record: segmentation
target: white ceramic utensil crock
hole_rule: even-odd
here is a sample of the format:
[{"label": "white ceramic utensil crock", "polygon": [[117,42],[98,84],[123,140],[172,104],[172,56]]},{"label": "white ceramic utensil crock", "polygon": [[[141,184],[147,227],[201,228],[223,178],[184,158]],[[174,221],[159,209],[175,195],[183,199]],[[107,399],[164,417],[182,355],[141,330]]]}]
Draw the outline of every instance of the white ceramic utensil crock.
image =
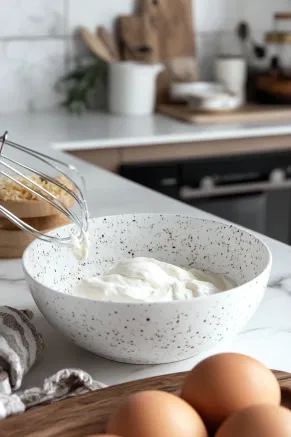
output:
[{"label": "white ceramic utensil crock", "polygon": [[156,99],[156,82],[157,76],[164,68],[162,64],[146,64],[134,62],[122,62],[118,63],[109,64],[109,108],[110,112],[122,115],[145,115],[150,114],[154,111]]}]

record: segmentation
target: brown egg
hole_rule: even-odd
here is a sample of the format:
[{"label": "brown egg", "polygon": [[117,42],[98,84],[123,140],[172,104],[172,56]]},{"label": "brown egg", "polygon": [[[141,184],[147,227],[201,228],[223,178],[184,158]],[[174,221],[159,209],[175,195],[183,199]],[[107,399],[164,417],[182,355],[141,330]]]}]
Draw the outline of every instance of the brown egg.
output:
[{"label": "brown egg", "polygon": [[98,434],[94,435],[86,436],[87,437],[119,437],[119,436],[107,434]]},{"label": "brown egg", "polygon": [[181,397],[194,407],[198,413],[202,418],[210,430],[215,430],[227,419],[230,414],[255,404],[260,404],[264,403],[279,406],[281,398],[280,387],[273,373],[261,363],[245,355],[230,353],[225,353],[213,356],[199,363],[189,374],[184,383],[182,388]]},{"label": "brown egg", "polygon": [[220,427],[215,437],[291,437],[291,412],[287,408],[264,404],[262,405],[258,405],[252,406],[231,415]]},{"label": "brown egg", "polygon": [[183,400],[175,395],[160,391],[144,391],[128,397],[108,421],[107,432],[113,434],[117,434],[123,437],[200,437],[207,437],[207,432],[204,424],[199,416],[193,408]]}]

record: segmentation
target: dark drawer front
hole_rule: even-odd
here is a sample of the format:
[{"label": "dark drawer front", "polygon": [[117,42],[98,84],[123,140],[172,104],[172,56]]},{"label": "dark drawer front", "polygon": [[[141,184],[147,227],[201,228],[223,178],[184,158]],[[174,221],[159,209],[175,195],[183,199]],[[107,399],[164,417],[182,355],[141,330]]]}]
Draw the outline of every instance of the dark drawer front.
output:
[{"label": "dark drawer front", "polygon": [[140,184],[148,187],[160,192],[176,198],[178,197],[179,173],[179,165],[175,164],[138,164],[136,165],[122,165],[120,169],[120,174],[124,177]]}]

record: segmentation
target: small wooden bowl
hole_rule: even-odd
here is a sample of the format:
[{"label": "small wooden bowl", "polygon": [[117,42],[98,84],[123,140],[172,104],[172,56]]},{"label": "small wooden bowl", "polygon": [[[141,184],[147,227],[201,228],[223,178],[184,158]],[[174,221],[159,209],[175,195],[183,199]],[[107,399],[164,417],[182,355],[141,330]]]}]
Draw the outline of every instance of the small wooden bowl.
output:
[{"label": "small wooden bowl", "polygon": [[[25,249],[35,238],[31,235],[21,230],[7,220],[3,219],[0,219],[0,258],[4,259],[21,258]],[[45,233],[69,223],[69,219],[63,215],[53,215],[55,216],[42,217],[27,219],[25,221],[36,229],[44,233]]]},{"label": "small wooden bowl", "polygon": [[287,98],[291,98],[291,79],[281,79],[277,77],[274,77],[266,75],[261,75],[263,76],[258,76],[256,80],[256,85],[258,90],[263,91],[271,95],[279,96]]},{"label": "small wooden bowl", "polygon": [[[6,201],[0,201],[0,205],[4,207],[19,218],[35,218],[51,216],[58,214],[58,210],[52,206],[47,202],[40,200],[23,200],[15,201],[10,200]],[[74,204],[74,199],[70,197],[67,201],[67,207],[71,208]],[[1,218],[1,212],[0,215]]]},{"label": "small wooden bowl", "polygon": [[[59,215],[54,215],[43,217],[24,218],[23,221],[34,228],[40,231],[47,229],[53,229],[65,225],[71,221],[64,215],[58,214]],[[20,230],[17,226],[7,219],[3,218],[0,218],[0,230]]]}]

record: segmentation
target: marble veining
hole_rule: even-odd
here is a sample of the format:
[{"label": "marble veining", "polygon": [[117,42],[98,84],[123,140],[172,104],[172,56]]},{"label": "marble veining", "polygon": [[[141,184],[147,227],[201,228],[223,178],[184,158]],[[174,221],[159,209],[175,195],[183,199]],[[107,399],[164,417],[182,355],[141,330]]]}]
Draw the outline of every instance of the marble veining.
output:
[{"label": "marble veining", "polygon": [[3,277],[1,274],[0,278],[0,282],[1,280],[4,284],[6,282],[12,284],[10,283],[19,282],[23,282],[24,280],[24,278],[20,277],[22,278],[9,278],[3,274]]},{"label": "marble veining", "polygon": [[284,276],[274,280],[269,283],[269,288],[279,289],[284,292],[291,295],[291,275],[287,275],[289,276]]},{"label": "marble veining", "polygon": [[1,78],[5,86],[1,87],[0,95],[1,101],[1,106],[0,113],[21,110],[25,110],[34,111],[59,105],[62,96],[53,91],[55,85],[58,79],[64,74],[65,70],[64,60],[65,46],[63,40],[54,40],[39,41],[35,40],[31,41],[0,41],[1,61]]},{"label": "marble veining", "polygon": [[65,34],[65,0],[9,0],[1,10],[0,21],[0,38],[10,38],[39,37],[48,36],[53,37]]}]

